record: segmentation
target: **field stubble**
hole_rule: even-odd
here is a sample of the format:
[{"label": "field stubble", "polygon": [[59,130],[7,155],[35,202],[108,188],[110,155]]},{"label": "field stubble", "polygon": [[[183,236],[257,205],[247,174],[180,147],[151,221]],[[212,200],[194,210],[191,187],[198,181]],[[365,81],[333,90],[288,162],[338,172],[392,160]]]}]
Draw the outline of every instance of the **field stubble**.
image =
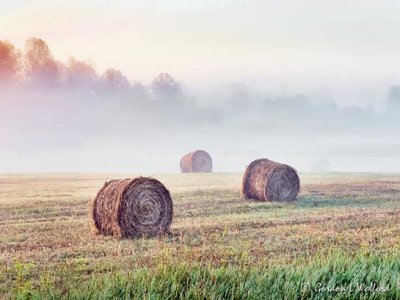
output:
[{"label": "field stubble", "polygon": [[[56,296],[69,295],[80,288],[73,285],[83,281],[91,284],[117,274],[125,274],[124,280],[130,276],[143,279],[140,270],[163,270],[174,266],[178,269],[170,270],[172,274],[186,268],[195,274],[207,269],[210,273],[225,270],[227,278],[231,269],[240,271],[241,276],[252,270],[258,274],[267,274],[265,270],[288,266],[308,266],[344,253],[344,260],[353,257],[392,257],[400,252],[400,175],[380,174],[301,174],[302,187],[298,201],[294,203],[273,203],[246,201],[240,195],[240,174],[213,173],[209,174],[166,174],[153,176],[163,182],[170,191],[174,202],[174,216],[170,235],[154,239],[122,240],[90,234],[89,202],[107,179],[131,177],[125,174],[48,174],[0,175],[0,295],[32,295],[36,292],[48,295],[49,290],[53,290]],[[400,270],[397,266],[393,275],[397,277]],[[298,291],[300,287],[294,287],[292,291]],[[148,295],[149,291],[145,290],[142,295]]]}]

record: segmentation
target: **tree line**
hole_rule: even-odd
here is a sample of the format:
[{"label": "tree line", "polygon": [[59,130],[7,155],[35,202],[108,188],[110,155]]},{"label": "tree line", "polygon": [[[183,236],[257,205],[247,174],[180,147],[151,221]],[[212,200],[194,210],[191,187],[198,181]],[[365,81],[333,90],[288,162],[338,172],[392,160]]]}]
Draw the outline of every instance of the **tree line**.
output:
[{"label": "tree line", "polygon": [[[262,132],[269,131],[269,134],[289,134],[294,135],[315,132],[322,134],[328,132],[365,134],[387,132],[396,132],[399,128],[398,118],[400,114],[400,86],[394,85],[389,88],[386,98],[386,110],[379,112],[372,108],[350,107],[340,107],[333,101],[322,101],[318,104],[312,103],[305,94],[273,97],[254,94],[251,90],[240,84],[232,84],[229,88],[229,93],[223,96],[217,94],[209,96],[208,103],[187,95],[174,77],[167,73],[159,73],[148,86],[138,81],[130,81],[121,71],[111,68],[99,74],[90,63],[72,57],[64,64],[54,57],[45,41],[39,38],[29,38],[21,50],[8,41],[0,41],[0,91],[13,91],[0,99],[0,119],[9,116],[18,116],[23,112],[31,115],[22,117],[20,122],[30,120],[37,126],[37,120],[50,115],[66,115],[68,111],[75,119],[74,123],[80,131],[85,123],[87,127],[118,126],[124,130],[133,126],[133,121],[158,130],[172,125],[184,132],[188,127],[202,130],[206,128],[236,130],[240,132],[258,131]],[[48,122],[42,126],[50,128],[56,127]],[[53,123],[61,122],[58,116]],[[14,118],[9,123],[14,123]],[[37,110],[31,108],[37,106]],[[98,101],[87,101],[91,99]]]},{"label": "tree line", "polygon": [[[32,37],[26,41],[23,49],[19,49],[8,41],[0,40],[0,84],[7,87],[14,86],[26,86],[51,89],[64,87],[78,89],[92,92],[98,90],[105,92],[109,91],[120,92],[144,92],[145,86],[139,81],[131,81],[119,70],[112,68],[105,70],[102,74],[98,74],[90,63],[70,57],[67,63],[63,63],[57,60],[53,55],[47,43],[41,38]],[[150,83],[150,90],[156,94],[161,94],[164,96],[180,96],[182,92],[180,84],[174,77],[167,73],[161,73]]]}]

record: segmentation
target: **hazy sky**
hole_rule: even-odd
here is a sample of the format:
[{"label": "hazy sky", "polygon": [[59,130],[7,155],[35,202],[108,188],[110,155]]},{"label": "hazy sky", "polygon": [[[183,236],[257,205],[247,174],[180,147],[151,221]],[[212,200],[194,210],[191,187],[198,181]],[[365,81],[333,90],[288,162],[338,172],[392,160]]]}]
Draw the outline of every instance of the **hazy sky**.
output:
[{"label": "hazy sky", "polygon": [[[400,171],[397,114],[383,109],[390,85],[400,85],[400,1],[344,0],[282,0],[278,1],[156,0],[83,1],[73,0],[0,0],[0,40],[6,39],[23,49],[25,40],[31,37],[42,37],[49,45],[56,59],[66,62],[71,55],[81,60],[90,60],[99,73],[110,67],[119,69],[131,79],[149,83],[159,72],[168,72],[183,83],[184,94],[195,100],[196,107],[175,105],[176,113],[165,113],[165,106],[156,105],[151,112],[149,132],[140,133],[143,114],[140,105],[114,111],[109,117],[101,102],[85,102],[88,96],[83,93],[81,101],[73,101],[58,93],[49,103],[39,90],[36,99],[31,93],[4,100],[0,112],[0,139],[5,145],[0,152],[0,171],[86,171],[119,170],[178,171],[180,154],[199,148],[206,148],[214,158],[217,171],[239,171],[253,158],[265,157],[292,164],[301,170],[307,170],[314,159],[325,158],[331,161],[333,170]],[[294,110],[286,109],[274,111],[274,102],[268,102],[270,106],[252,106],[252,97],[259,104],[266,99],[292,98],[299,93],[307,94],[309,101],[335,100],[340,106],[355,105],[380,107],[382,110],[339,108],[328,105],[300,106],[292,105]],[[239,107],[230,106],[232,83],[242,84],[249,93],[239,97]],[[168,124],[177,120],[176,126],[160,132],[160,124]],[[177,135],[175,130],[192,124],[191,129]],[[284,129],[292,126],[302,134],[289,134]],[[104,96],[104,102],[117,107],[122,103],[111,101]],[[192,110],[204,118],[191,120]],[[130,123],[129,133],[119,131]],[[213,122],[207,120],[215,118],[215,108],[220,118]]]},{"label": "hazy sky", "polygon": [[400,1],[375,0],[350,1],[341,0],[329,1],[318,0],[292,1],[287,0],[277,1],[227,1],[205,0],[200,1],[176,0],[131,1],[126,0],[112,1],[31,0],[0,1],[0,38],[10,40],[21,48],[28,37],[37,36],[46,40],[57,58],[65,62],[71,55],[81,59],[91,59],[99,72],[110,66],[120,69],[131,79],[149,81],[159,72],[169,72],[191,86],[206,86],[210,83],[217,84],[227,84],[232,81],[247,82],[266,89],[287,89],[300,92],[315,92],[326,89],[340,103],[373,104],[381,98],[389,85],[400,83],[400,17]]}]

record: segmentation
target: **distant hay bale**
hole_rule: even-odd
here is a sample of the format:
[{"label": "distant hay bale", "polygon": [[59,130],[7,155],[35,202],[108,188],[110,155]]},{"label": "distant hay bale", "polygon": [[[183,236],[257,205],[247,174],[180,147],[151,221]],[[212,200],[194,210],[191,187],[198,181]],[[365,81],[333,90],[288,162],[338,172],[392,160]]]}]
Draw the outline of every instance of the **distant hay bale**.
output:
[{"label": "distant hay bale", "polygon": [[266,159],[259,159],[252,162],[245,170],[242,181],[242,194],[247,198],[251,198],[263,201],[292,201],[296,200],[300,187],[300,181],[295,169],[287,165],[279,163]]},{"label": "distant hay bale", "polygon": [[330,170],[330,162],[326,159],[319,159],[313,162],[312,163],[310,168],[312,172],[323,173],[329,172]]},{"label": "distant hay bale", "polygon": [[183,173],[206,172],[212,172],[212,161],[211,157],[206,151],[202,150],[197,150],[192,152],[191,152],[184,155],[181,160],[180,163],[181,172]]},{"label": "distant hay bale", "polygon": [[173,209],[173,203],[169,192],[162,183],[155,179],[143,177],[139,177],[134,179],[116,180],[112,180],[106,183],[98,193],[92,204],[92,217],[98,233],[105,235],[111,235],[124,238],[141,237],[148,237],[157,235],[161,235],[167,232],[172,221]]}]

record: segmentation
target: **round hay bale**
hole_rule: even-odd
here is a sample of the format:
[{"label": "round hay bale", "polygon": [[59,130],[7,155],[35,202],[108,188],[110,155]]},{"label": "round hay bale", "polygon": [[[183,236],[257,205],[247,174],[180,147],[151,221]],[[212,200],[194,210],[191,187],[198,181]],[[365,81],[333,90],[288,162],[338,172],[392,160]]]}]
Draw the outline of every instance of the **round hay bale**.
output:
[{"label": "round hay bale", "polygon": [[202,150],[197,150],[192,152],[191,152],[184,155],[181,160],[180,163],[181,172],[183,173],[206,172],[212,172],[212,161],[211,157],[206,151]]},{"label": "round hay bale", "polygon": [[92,204],[92,217],[98,233],[105,235],[111,235],[124,238],[139,237],[145,237],[161,235],[167,232],[172,221],[173,209],[173,203],[169,192],[161,182],[155,179],[143,177],[139,177],[134,179],[116,180],[112,180],[106,183],[98,193]]},{"label": "round hay bale", "polygon": [[326,159],[319,159],[311,163],[311,168],[310,168],[312,172],[323,173],[329,172],[330,170],[330,162]]},{"label": "round hay bale", "polygon": [[242,181],[242,193],[245,197],[265,201],[292,201],[296,200],[300,187],[300,181],[295,169],[287,165],[279,163],[266,159],[259,159],[252,162],[245,170]]}]

